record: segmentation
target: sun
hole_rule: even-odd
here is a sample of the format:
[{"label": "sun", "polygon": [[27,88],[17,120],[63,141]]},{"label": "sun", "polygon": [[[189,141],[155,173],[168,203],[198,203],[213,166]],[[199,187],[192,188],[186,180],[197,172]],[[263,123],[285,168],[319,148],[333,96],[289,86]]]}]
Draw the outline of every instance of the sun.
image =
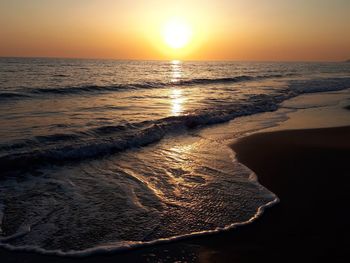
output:
[{"label": "sun", "polygon": [[191,38],[192,32],[191,28],[185,21],[178,19],[172,19],[167,22],[164,26],[163,31],[163,37],[166,44],[170,47],[174,49],[180,49],[186,46],[189,42]]}]

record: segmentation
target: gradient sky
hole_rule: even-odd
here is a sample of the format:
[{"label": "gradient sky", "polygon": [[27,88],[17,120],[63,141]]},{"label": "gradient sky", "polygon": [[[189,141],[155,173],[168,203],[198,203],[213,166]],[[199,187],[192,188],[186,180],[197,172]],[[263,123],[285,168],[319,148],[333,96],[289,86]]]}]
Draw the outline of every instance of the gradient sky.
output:
[{"label": "gradient sky", "polygon": [[[135,1],[129,0],[59,0],[0,0],[0,56],[33,56],[56,57],[108,58],[123,59],[171,59],[214,60],[322,60],[334,61],[350,59],[350,0],[216,0],[188,1],[144,0]],[[188,46],[177,52],[165,46],[161,33],[163,25],[173,17],[181,18],[192,27],[192,38]]]}]

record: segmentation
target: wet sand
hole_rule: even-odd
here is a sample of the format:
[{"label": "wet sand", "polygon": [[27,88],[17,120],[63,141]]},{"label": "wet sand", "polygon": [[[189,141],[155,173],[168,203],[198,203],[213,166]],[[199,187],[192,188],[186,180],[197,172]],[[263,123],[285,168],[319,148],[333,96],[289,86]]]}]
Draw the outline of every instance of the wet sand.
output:
[{"label": "wet sand", "polygon": [[350,231],[350,215],[347,211],[348,203],[350,196],[349,188],[350,184],[350,127],[343,127],[339,128],[332,128],[282,131],[256,134],[242,139],[232,146],[237,153],[239,160],[250,168],[258,175],[260,183],[278,195],[281,203],[268,211],[251,229],[251,236],[255,235],[256,248],[251,251],[266,259],[313,262],[323,259],[327,259],[331,262],[348,262],[349,256],[347,241]]}]

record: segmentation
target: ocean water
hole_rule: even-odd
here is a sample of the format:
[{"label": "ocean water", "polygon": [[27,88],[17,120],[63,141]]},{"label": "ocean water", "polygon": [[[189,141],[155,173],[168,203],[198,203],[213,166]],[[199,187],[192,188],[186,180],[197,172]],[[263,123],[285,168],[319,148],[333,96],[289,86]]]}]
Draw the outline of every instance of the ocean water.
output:
[{"label": "ocean water", "polygon": [[[259,184],[254,173],[237,161],[233,152],[228,146],[229,142],[248,133],[271,126],[285,117],[268,113],[279,109],[281,102],[301,94],[350,89],[350,63],[269,63],[225,62],[135,61],[24,58],[0,58],[0,246],[15,249],[23,249],[62,255],[84,255],[96,252],[115,250],[156,243],[198,234],[221,231],[251,222],[263,212],[264,208],[277,202],[279,198]],[[260,112],[264,118],[253,119]]]}]

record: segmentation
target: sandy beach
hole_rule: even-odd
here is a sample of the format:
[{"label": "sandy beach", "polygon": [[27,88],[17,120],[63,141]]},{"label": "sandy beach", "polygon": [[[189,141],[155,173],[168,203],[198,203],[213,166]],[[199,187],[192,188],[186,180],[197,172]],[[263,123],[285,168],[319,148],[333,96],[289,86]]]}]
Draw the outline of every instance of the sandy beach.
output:
[{"label": "sandy beach", "polygon": [[256,230],[254,239],[258,240],[257,249],[252,249],[252,252],[264,251],[262,257],[283,261],[283,255],[290,255],[289,261],[307,262],[314,262],[326,258],[332,262],[344,262],[348,260],[346,240],[349,233],[349,215],[344,212],[349,196],[348,190],[349,178],[348,164],[350,160],[350,126],[341,128],[333,128],[285,131],[258,134],[242,139],[232,147],[238,152],[238,159],[256,172],[259,176],[259,182],[278,195],[281,200],[280,204],[270,210],[251,228]]}]

